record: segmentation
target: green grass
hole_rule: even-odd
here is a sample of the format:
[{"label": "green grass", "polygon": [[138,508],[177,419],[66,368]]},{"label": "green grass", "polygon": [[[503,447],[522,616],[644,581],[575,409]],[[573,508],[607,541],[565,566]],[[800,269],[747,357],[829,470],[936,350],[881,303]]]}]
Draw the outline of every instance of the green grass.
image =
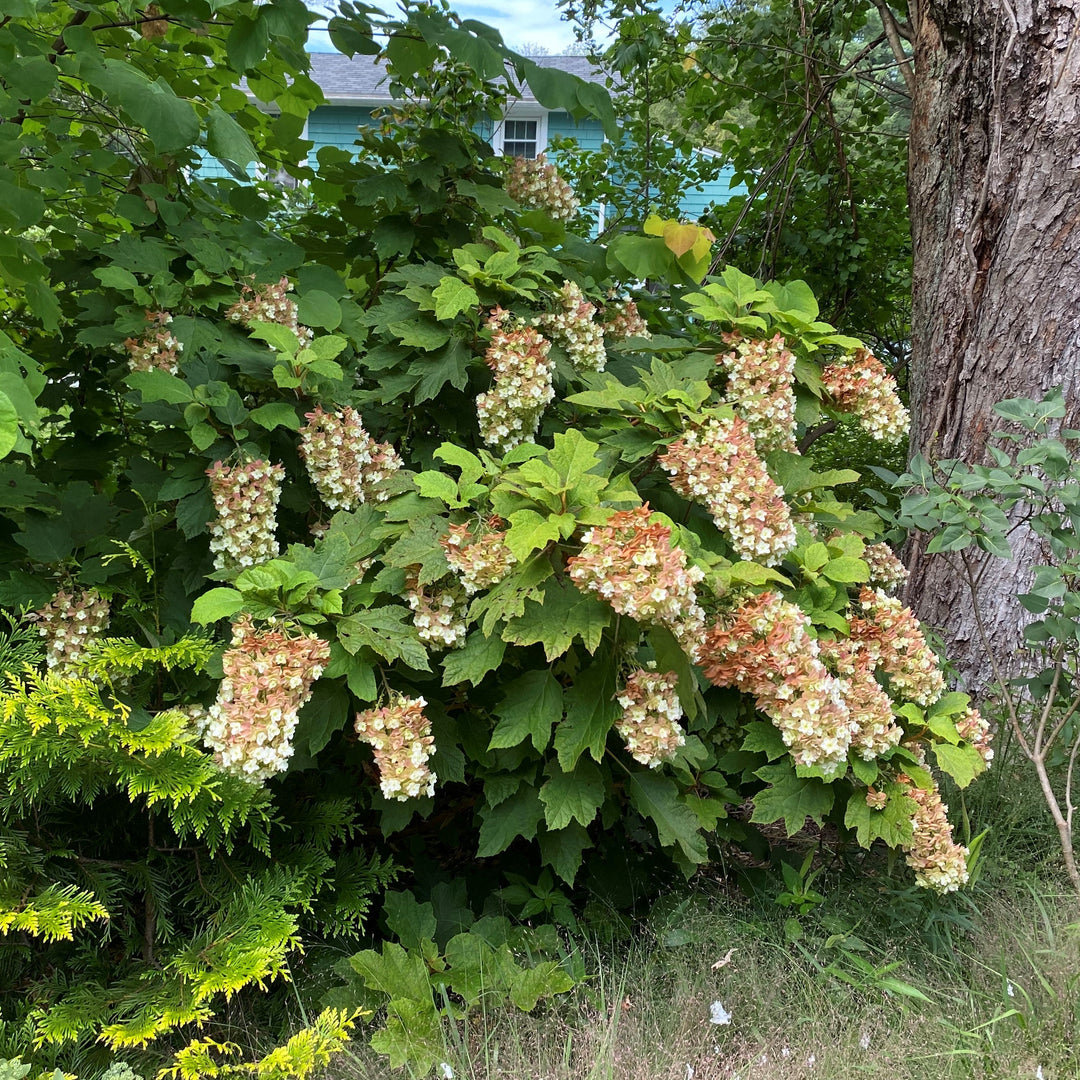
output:
[{"label": "green grass", "polygon": [[[1055,836],[1030,781],[1018,767],[1000,769],[971,791],[964,806],[953,792],[954,821],[968,820],[973,833],[992,823],[976,885],[960,894],[939,899],[909,885],[902,867],[826,868],[814,883],[825,901],[798,918],[775,902],[783,887],[776,878],[753,875],[758,891],[737,888],[733,879],[703,878],[665,899],[623,940],[604,942],[586,929],[573,948],[589,977],[571,994],[533,1016],[502,1011],[446,1026],[446,1060],[456,1078],[484,1080],[777,1080],[879,1077],[900,1080],[1037,1077],[1065,1080],[1080,1076],[1080,910],[1055,862]],[[376,1080],[400,1076],[369,1050],[362,1030],[349,1055],[330,1070],[333,1080]],[[730,1025],[710,1024],[710,1004],[718,1000],[731,1014]]]}]

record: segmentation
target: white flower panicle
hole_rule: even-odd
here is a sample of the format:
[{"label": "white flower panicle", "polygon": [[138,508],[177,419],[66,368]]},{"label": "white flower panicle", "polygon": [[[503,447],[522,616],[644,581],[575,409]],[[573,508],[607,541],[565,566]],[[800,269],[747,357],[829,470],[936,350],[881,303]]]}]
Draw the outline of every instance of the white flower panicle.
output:
[{"label": "white flower panicle", "polygon": [[871,583],[889,592],[894,591],[908,579],[909,571],[897,557],[889,546],[883,543],[866,544],[863,557],[869,567]]},{"label": "white flower panicle", "polygon": [[986,766],[990,767],[994,754],[992,746],[992,735],[989,724],[981,715],[978,709],[968,708],[956,723],[957,730],[961,738],[971,743],[983,759]]},{"label": "white flower panicle", "polygon": [[210,550],[215,554],[215,569],[249,567],[276,557],[280,552],[275,536],[277,507],[284,475],[284,467],[257,459],[231,466],[219,461],[207,470],[217,519],[208,523],[210,534]]},{"label": "white flower panicle", "polygon": [[108,628],[110,616],[109,602],[93,589],[79,591],[59,590],[50,602],[33,614],[39,634],[45,639],[46,661],[49,670],[57,674],[69,674],[80,665],[87,647]]},{"label": "white flower panicle", "polygon": [[744,338],[736,333],[726,338],[733,347],[730,351],[717,357],[717,363],[727,373],[726,399],[736,407],[753,435],[758,454],[776,450],[797,452],[795,433],[794,356],[786,346],[785,339],[778,334],[768,341]]},{"label": "white flower panicle", "polygon": [[685,735],[679,723],[683,716],[683,710],[676,692],[678,678],[675,672],[659,673],[644,669],[637,669],[628,676],[623,690],[616,698],[623,711],[615,726],[632,757],[641,764],[654,768],[671,759],[685,742]]},{"label": "white flower panicle", "polygon": [[822,383],[839,412],[854,414],[865,431],[878,441],[897,442],[906,437],[910,427],[910,415],[899,398],[895,379],[887,371],[882,363],[867,350],[859,349],[852,355],[839,362],[828,365],[822,371]]},{"label": "white flower panicle", "polygon": [[387,706],[365,710],[356,715],[355,729],[360,739],[372,746],[375,762],[379,770],[381,791],[385,798],[403,801],[423,795],[433,796],[437,778],[429,766],[429,759],[435,751],[430,722],[422,712],[427,703],[423,697],[410,698],[395,693]]},{"label": "white flower panicle", "polygon": [[503,522],[496,515],[488,519],[483,530],[476,535],[468,524],[451,524],[441,542],[447,561],[466,593],[470,596],[503,580],[517,560],[505,542],[506,532],[502,528]]},{"label": "white flower panicle", "polygon": [[863,760],[872,760],[886,753],[900,742],[904,731],[895,721],[892,702],[874,676],[876,654],[858,641],[850,640],[818,641],[820,653],[827,666],[839,676],[842,696],[850,715],[854,729],[851,745]]},{"label": "white flower panicle", "polygon": [[329,413],[319,407],[306,415],[308,422],[300,432],[300,451],[309,475],[323,502],[330,509],[355,509],[367,501],[383,501],[389,497],[384,482],[404,464],[390,443],[378,443],[367,433],[357,410],[348,406],[335,413]]},{"label": "white flower panicle", "polygon": [[491,390],[476,397],[480,434],[486,444],[505,452],[535,434],[544,410],[554,397],[551,362],[548,358],[550,343],[533,327],[527,325],[501,308],[494,308],[488,321],[493,336],[484,358],[494,376],[494,384]]},{"label": "white flower panicle", "polygon": [[749,598],[707,632],[698,660],[713,685],[735,687],[755,697],[757,708],[771,718],[797,765],[817,765],[827,774],[845,767],[848,749],[858,729],[845,703],[843,682],[828,671],[821,657],[817,641],[809,635],[810,621],[804,610],[770,591]]},{"label": "white flower panicle", "polygon": [[615,512],[604,526],[596,526],[584,534],[581,552],[568,560],[569,576],[581,589],[595,593],[617,612],[642,622],[655,622],[667,627],[690,654],[697,647],[704,624],[704,613],[697,600],[695,586],[704,578],[704,571],[693,565],[687,566],[684,551],[671,543],[671,530],[660,523],[649,524],[650,511],[647,504],[635,509]]},{"label": "white flower panicle", "polygon": [[436,590],[429,593],[414,583],[406,589],[406,599],[413,613],[413,624],[421,641],[446,649],[456,648],[464,643],[467,632],[465,596],[458,588]]},{"label": "white flower panicle", "polygon": [[310,699],[312,686],[321,675],[330,657],[330,644],[313,635],[292,632],[273,624],[257,630],[249,617],[244,616],[234,621],[231,644],[223,658],[224,676],[215,702],[208,710],[201,736],[221,768],[258,784],[288,768],[300,708]]},{"label": "white flower panicle", "polygon": [[936,656],[926,643],[918,619],[897,599],[881,591],[864,587],[860,593],[860,604],[868,617],[850,619],[850,636],[872,659],[875,666],[889,676],[891,689],[897,696],[924,706],[930,705],[943,695],[945,684]]},{"label": "white flower panicle", "polygon": [[134,372],[161,370],[174,375],[179,372],[179,355],[183,350],[183,345],[167,328],[174,319],[168,311],[153,312],[147,311],[146,316],[149,326],[140,336],[126,338],[123,344],[128,353],[129,369]]},{"label": "white flower panicle", "polygon": [[635,337],[648,338],[652,336],[645,319],[641,316],[634,300],[628,299],[621,301],[613,301],[605,305],[603,313],[604,319],[604,333],[609,339],[615,341]]},{"label": "white flower panicle", "polygon": [[776,565],[796,544],[796,532],[782,488],[772,480],[757,452],[754,438],[746,422],[737,416],[730,419],[711,419],[699,429],[688,430],[681,438],[673,442],[659,460],[662,467],[671,474],[673,488],[688,499],[703,503],[711,513],[717,528],[726,533],[740,558]]},{"label": "white flower panicle", "polygon": [[902,774],[897,778],[908,785],[904,793],[916,802],[916,809],[912,816],[913,836],[906,848],[906,862],[914,870],[918,885],[944,893],[953,892],[968,881],[967,857],[969,853],[967,848],[953,842],[952,829],[947,817],[948,807],[942,803],[940,793],[936,785],[930,789],[921,789]]},{"label": "white flower panicle", "polygon": [[570,221],[580,205],[569,184],[560,176],[554,166],[546,162],[545,156],[541,154],[536,159],[528,159],[521,156],[515,157],[508,165],[506,176],[506,191],[514,200],[527,209],[540,209],[545,211],[554,219],[561,222]]},{"label": "white flower panicle", "polygon": [[552,340],[561,345],[568,353],[571,362],[576,368],[601,372],[606,367],[607,357],[604,341],[604,326],[593,318],[597,311],[596,305],[585,299],[580,286],[567,280],[559,291],[562,312],[540,316],[537,321],[539,326],[548,333]]},{"label": "white flower panicle", "polygon": [[285,276],[276,283],[265,285],[255,289],[245,284],[242,289],[242,298],[226,311],[226,317],[229,321],[247,326],[257,321],[275,323],[292,331],[303,345],[314,338],[314,332],[298,322],[297,305],[287,294],[293,290],[293,285]]}]

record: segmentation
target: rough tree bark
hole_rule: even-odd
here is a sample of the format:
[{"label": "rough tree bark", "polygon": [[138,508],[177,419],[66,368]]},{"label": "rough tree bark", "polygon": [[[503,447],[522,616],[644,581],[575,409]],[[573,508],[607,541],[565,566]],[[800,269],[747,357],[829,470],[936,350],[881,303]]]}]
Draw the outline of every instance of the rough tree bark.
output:
[{"label": "rough tree bark", "polygon": [[[914,254],[912,360],[913,445],[926,455],[982,460],[996,400],[1016,396],[1040,397],[1043,391],[1061,384],[1072,411],[1080,404],[1080,0],[924,0],[910,4],[914,37],[915,81],[910,141],[909,182]],[[915,550],[907,596],[924,622],[944,628],[950,655],[970,688],[978,688],[990,678],[964,581],[943,559]],[[982,577],[983,611],[997,656],[1013,657],[1022,614],[1014,596],[1039,552],[1030,536],[1020,539],[1015,569],[994,560]]]}]

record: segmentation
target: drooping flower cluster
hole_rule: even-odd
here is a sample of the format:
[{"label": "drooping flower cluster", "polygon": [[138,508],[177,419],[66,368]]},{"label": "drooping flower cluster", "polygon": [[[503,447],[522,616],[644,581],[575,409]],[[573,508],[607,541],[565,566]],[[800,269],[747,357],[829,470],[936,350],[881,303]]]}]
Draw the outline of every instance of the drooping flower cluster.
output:
[{"label": "drooping flower cluster", "polygon": [[908,579],[909,571],[886,543],[866,544],[863,557],[869,567],[871,583],[887,591],[894,591]]},{"label": "drooping flower cluster", "polygon": [[864,587],[860,593],[860,604],[868,617],[850,619],[850,636],[872,657],[874,665],[889,675],[891,688],[898,696],[925,706],[937,700],[945,690],[944,678],[938,666],[937,657],[927,645],[917,618],[898,599],[888,596],[881,590]]},{"label": "drooping flower cluster", "polygon": [[45,639],[46,661],[49,670],[57,674],[68,674],[78,667],[88,646],[108,627],[110,614],[108,601],[92,588],[81,591],[60,590],[49,603],[33,614],[40,635]]},{"label": "drooping flower cluster", "polygon": [[607,304],[604,309],[604,333],[612,340],[621,340],[631,337],[639,337],[648,338],[652,336],[645,319],[640,315],[635,301],[629,299]]},{"label": "drooping flower cluster", "polygon": [[365,710],[356,715],[355,729],[360,738],[371,745],[379,772],[382,793],[385,798],[403,801],[423,795],[433,796],[437,777],[429,768],[429,759],[435,751],[430,722],[423,713],[427,701],[422,697],[410,698],[395,693],[387,706]]},{"label": "drooping flower cluster", "polygon": [[833,641],[818,641],[820,654],[830,670],[838,675],[843,699],[847,707],[854,728],[851,745],[864,760],[872,760],[884,754],[899,743],[904,732],[894,719],[892,702],[874,676],[876,661],[874,650],[865,648],[860,641],[848,639]]},{"label": "drooping flower cluster", "polygon": [[[912,816],[913,836],[906,848],[906,861],[915,872],[917,884],[944,893],[953,892],[968,881],[967,858],[969,849],[953,842],[952,829],[947,817],[948,807],[942,803],[940,793],[936,786],[930,789],[920,789],[912,783],[904,793],[916,803],[916,809]],[[898,778],[904,782],[907,778],[902,775]]]},{"label": "drooping flower cluster", "polygon": [[461,591],[455,588],[439,590],[429,593],[416,584],[411,584],[406,591],[406,599],[413,612],[413,624],[421,640],[445,649],[455,648],[463,643],[467,634],[465,599]]},{"label": "drooping flower cluster", "polygon": [[817,641],[809,635],[809,619],[800,607],[769,591],[750,598],[706,633],[698,661],[714,685],[735,687],[755,697],[757,707],[773,721],[797,765],[817,765],[828,774],[845,766],[847,751],[858,728],[848,712],[841,680],[829,673],[821,658]]},{"label": "drooping flower cluster", "polygon": [[796,451],[795,431],[794,356],[787,348],[783,337],[778,334],[769,341],[750,339],[735,335],[730,338],[732,350],[717,357],[717,363],[727,374],[726,399],[736,407],[752,433],[758,452],[763,453],[775,450]]},{"label": "drooping flower cluster", "polygon": [[325,505],[331,509],[354,509],[367,501],[384,501],[389,494],[383,485],[386,479],[403,466],[403,461],[390,443],[378,443],[367,433],[357,410],[348,406],[335,413],[329,413],[319,407],[306,415],[308,422],[300,432],[300,452],[312,481]]},{"label": "drooping flower cluster", "polygon": [[696,566],[687,566],[685,552],[671,543],[671,530],[660,523],[649,524],[650,509],[647,504],[635,509],[615,512],[604,526],[595,526],[584,534],[582,551],[568,560],[569,576],[582,589],[595,593],[619,613],[643,622],[657,622],[669,628],[688,651],[697,647],[704,624],[704,613],[697,600],[695,585],[704,578],[704,572]]},{"label": "drooping flower cluster", "polygon": [[172,315],[167,311],[149,312],[145,315],[150,326],[139,336],[126,338],[123,344],[127,351],[130,370],[134,372],[140,371],[161,370],[174,375],[179,371],[179,355],[183,350],[183,344],[167,328],[173,321]]},{"label": "drooping flower cluster", "polygon": [[888,794],[884,791],[877,791],[870,787],[866,792],[865,799],[867,806],[874,810],[883,810],[888,802]]},{"label": "drooping flower cluster", "polygon": [[878,441],[897,442],[907,435],[910,425],[910,415],[899,399],[895,380],[882,363],[867,350],[859,349],[851,356],[825,367],[821,376],[823,384],[838,411],[854,414],[865,431]]},{"label": "drooping flower cluster", "polygon": [[651,768],[656,768],[673,757],[679,747],[685,744],[685,735],[679,723],[684,713],[676,692],[678,678],[675,672],[660,673],[644,669],[637,669],[628,676],[624,689],[616,698],[624,712],[616,723],[616,729],[635,760]]},{"label": "drooping flower cluster", "polygon": [[501,527],[503,523],[498,517],[492,516],[486,523],[486,528],[476,535],[468,524],[451,524],[441,542],[448,563],[467,594],[472,595],[503,580],[516,562],[516,558],[505,542],[506,533]]},{"label": "drooping flower cluster", "polygon": [[209,709],[201,737],[222,769],[258,783],[286,769],[293,752],[292,742],[300,708],[309,700],[313,683],[319,678],[330,657],[330,644],[313,635],[291,633],[280,627],[256,628],[249,617],[243,616],[233,623],[231,646],[223,656],[224,677],[215,702]]},{"label": "drooping flower cluster", "polygon": [[226,311],[226,317],[229,321],[247,326],[257,321],[276,323],[292,331],[302,344],[312,339],[314,335],[312,330],[300,324],[297,315],[297,305],[287,294],[292,291],[293,285],[285,276],[276,283],[264,285],[256,289],[244,284],[242,291],[242,298]]},{"label": "drooping flower cluster", "polygon": [[737,416],[730,419],[711,419],[700,429],[691,430],[669,445],[667,452],[659,459],[662,467],[672,475],[672,487],[686,498],[701,502],[708,508],[717,527],[728,535],[737,554],[742,558],[774,565],[796,546],[796,533],[782,488],[772,480],[756,450],[755,440],[745,421]]},{"label": "drooping flower cluster", "polygon": [[957,730],[963,740],[970,741],[985,763],[989,767],[994,756],[990,726],[977,709],[968,708],[956,722]]},{"label": "drooping flower cluster", "polygon": [[495,308],[488,322],[493,334],[484,359],[495,375],[492,390],[478,395],[477,404],[480,433],[485,443],[504,452],[535,434],[543,411],[553,398],[552,365],[548,357],[550,344],[536,329],[523,323],[501,308]]},{"label": "drooping flower cluster", "polygon": [[235,465],[227,465],[219,461],[207,470],[217,519],[208,523],[210,534],[210,549],[215,554],[215,569],[252,566],[277,556],[279,549],[275,536],[277,506],[284,477],[284,467],[258,459]]},{"label": "drooping flower cluster", "polygon": [[536,159],[528,159],[521,156],[515,157],[508,165],[506,177],[506,191],[514,200],[527,209],[542,209],[557,221],[566,222],[572,218],[580,205],[570,186],[558,173],[554,166],[546,162],[545,156],[541,154]]},{"label": "drooping flower cluster", "polygon": [[559,291],[561,312],[541,316],[537,322],[550,336],[553,340],[565,348],[573,365],[579,369],[602,372],[608,360],[604,342],[604,326],[593,319],[597,310],[596,305],[585,299],[580,286],[567,280]]}]

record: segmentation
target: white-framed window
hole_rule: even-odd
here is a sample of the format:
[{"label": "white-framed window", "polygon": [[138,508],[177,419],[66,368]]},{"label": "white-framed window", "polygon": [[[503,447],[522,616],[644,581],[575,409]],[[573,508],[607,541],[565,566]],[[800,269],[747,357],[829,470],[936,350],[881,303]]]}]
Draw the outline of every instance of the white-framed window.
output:
[{"label": "white-framed window", "polygon": [[515,111],[512,115],[505,117],[495,125],[492,142],[494,151],[498,154],[508,157],[520,156],[529,159],[535,158],[546,150],[547,142],[547,114],[542,112],[523,114]]}]

